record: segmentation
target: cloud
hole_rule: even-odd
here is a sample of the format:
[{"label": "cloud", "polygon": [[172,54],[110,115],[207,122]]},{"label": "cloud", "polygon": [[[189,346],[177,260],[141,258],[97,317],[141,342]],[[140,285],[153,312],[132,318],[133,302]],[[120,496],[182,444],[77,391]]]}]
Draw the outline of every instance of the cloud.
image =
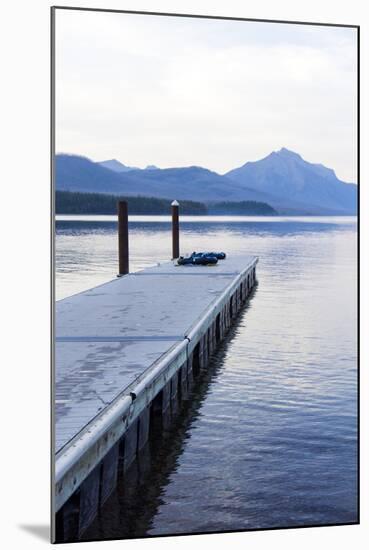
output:
[{"label": "cloud", "polygon": [[249,160],[255,160],[282,146],[298,151],[305,158],[334,168],[338,176],[348,181],[356,180],[356,37],[354,29],[246,22],[222,21],[59,10],[56,19],[57,55],[56,59],[57,137],[57,150],[84,154],[96,160],[115,157],[127,164],[142,166],[153,163],[160,166],[201,165],[222,173]]}]

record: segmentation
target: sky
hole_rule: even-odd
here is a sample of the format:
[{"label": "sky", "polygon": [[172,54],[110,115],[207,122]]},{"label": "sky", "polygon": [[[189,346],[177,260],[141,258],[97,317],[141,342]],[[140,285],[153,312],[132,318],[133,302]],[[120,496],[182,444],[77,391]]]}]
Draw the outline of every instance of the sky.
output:
[{"label": "sky", "polygon": [[86,156],[96,162],[116,158],[126,165],[140,167],[155,165],[161,168],[181,166],[202,166],[222,174],[247,162],[258,160],[283,147],[296,151],[306,160],[333,168],[342,181],[356,182],[357,146],[357,91],[356,29],[305,25],[233,21],[64,10],[56,10],[56,151]]}]

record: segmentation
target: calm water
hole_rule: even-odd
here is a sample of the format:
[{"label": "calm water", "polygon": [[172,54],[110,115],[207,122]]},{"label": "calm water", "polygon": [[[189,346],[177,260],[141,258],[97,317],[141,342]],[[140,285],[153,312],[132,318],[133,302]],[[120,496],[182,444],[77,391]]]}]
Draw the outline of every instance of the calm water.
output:
[{"label": "calm water", "polygon": [[[230,254],[251,254],[259,256],[257,271],[258,284],[249,302],[193,392],[191,401],[182,408],[171,432],[151,443],[151,452],[132,468],[129,487],[117,489],[84,538],[119,537],[353,522],[357,520],[356,394],[357,390],[356,225],[354,218],[259,218],[209,219],[190,218],[181,224],[181,250],[221,249]],[[98,221],[57,221],[56,245],[57,298],[62,298],[110,279],[116,274],[116,223],[107,217]],[[165,219],[135,218],[130,223],[131,271],[168,259],[171,248],[170,226]]]}]

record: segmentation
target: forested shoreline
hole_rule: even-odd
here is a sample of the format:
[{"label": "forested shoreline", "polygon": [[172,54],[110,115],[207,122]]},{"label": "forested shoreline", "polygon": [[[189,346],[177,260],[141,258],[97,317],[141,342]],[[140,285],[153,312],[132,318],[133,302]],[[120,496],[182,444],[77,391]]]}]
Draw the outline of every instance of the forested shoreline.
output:
[{"label": "forested shoreline", "polygon": [[[55,206],[56,214],[88,214],[111,215],[117,213],[117,202],[124,199],[128,204],[129,213],[133,215],[165,215],[170,213],[170,206],[172,201],[170,199],[162,198],[139,196],[120,196],[108,194],[75,192],[69,191],[56,191],[55,200]],[[185,200],[180,200],[180,212],[184,215],[275,215],[278,213],[267,203],[253,201],[231,202],[220,202],[207,205],[201,202]]]}]

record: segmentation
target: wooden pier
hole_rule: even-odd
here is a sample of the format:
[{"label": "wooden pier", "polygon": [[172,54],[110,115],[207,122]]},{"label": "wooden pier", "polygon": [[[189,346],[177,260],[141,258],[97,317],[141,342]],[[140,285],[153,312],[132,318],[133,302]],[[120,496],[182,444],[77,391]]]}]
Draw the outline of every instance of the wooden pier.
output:
[{"label": "wooden pier", "polygon": [[78,515],[78,533],[82,534],[116,486],[118,461],[126,470],[147,443],[150,431],[150,422],[153,412],[161,416],[164,424],[170,417],[170,411],[178,397],[186,395],[195,373],[206,367],[209,356],[213,353],[247,298],[255,282],[256,257],[235,256],[220,260],[216,266],[176,266],[170,262],[127,275],[56,303],[55,386],[54,390],[55,458],[53,510],[58,513],[58,523],[63,532],[63,539],[67,541],[71,514]]}]

